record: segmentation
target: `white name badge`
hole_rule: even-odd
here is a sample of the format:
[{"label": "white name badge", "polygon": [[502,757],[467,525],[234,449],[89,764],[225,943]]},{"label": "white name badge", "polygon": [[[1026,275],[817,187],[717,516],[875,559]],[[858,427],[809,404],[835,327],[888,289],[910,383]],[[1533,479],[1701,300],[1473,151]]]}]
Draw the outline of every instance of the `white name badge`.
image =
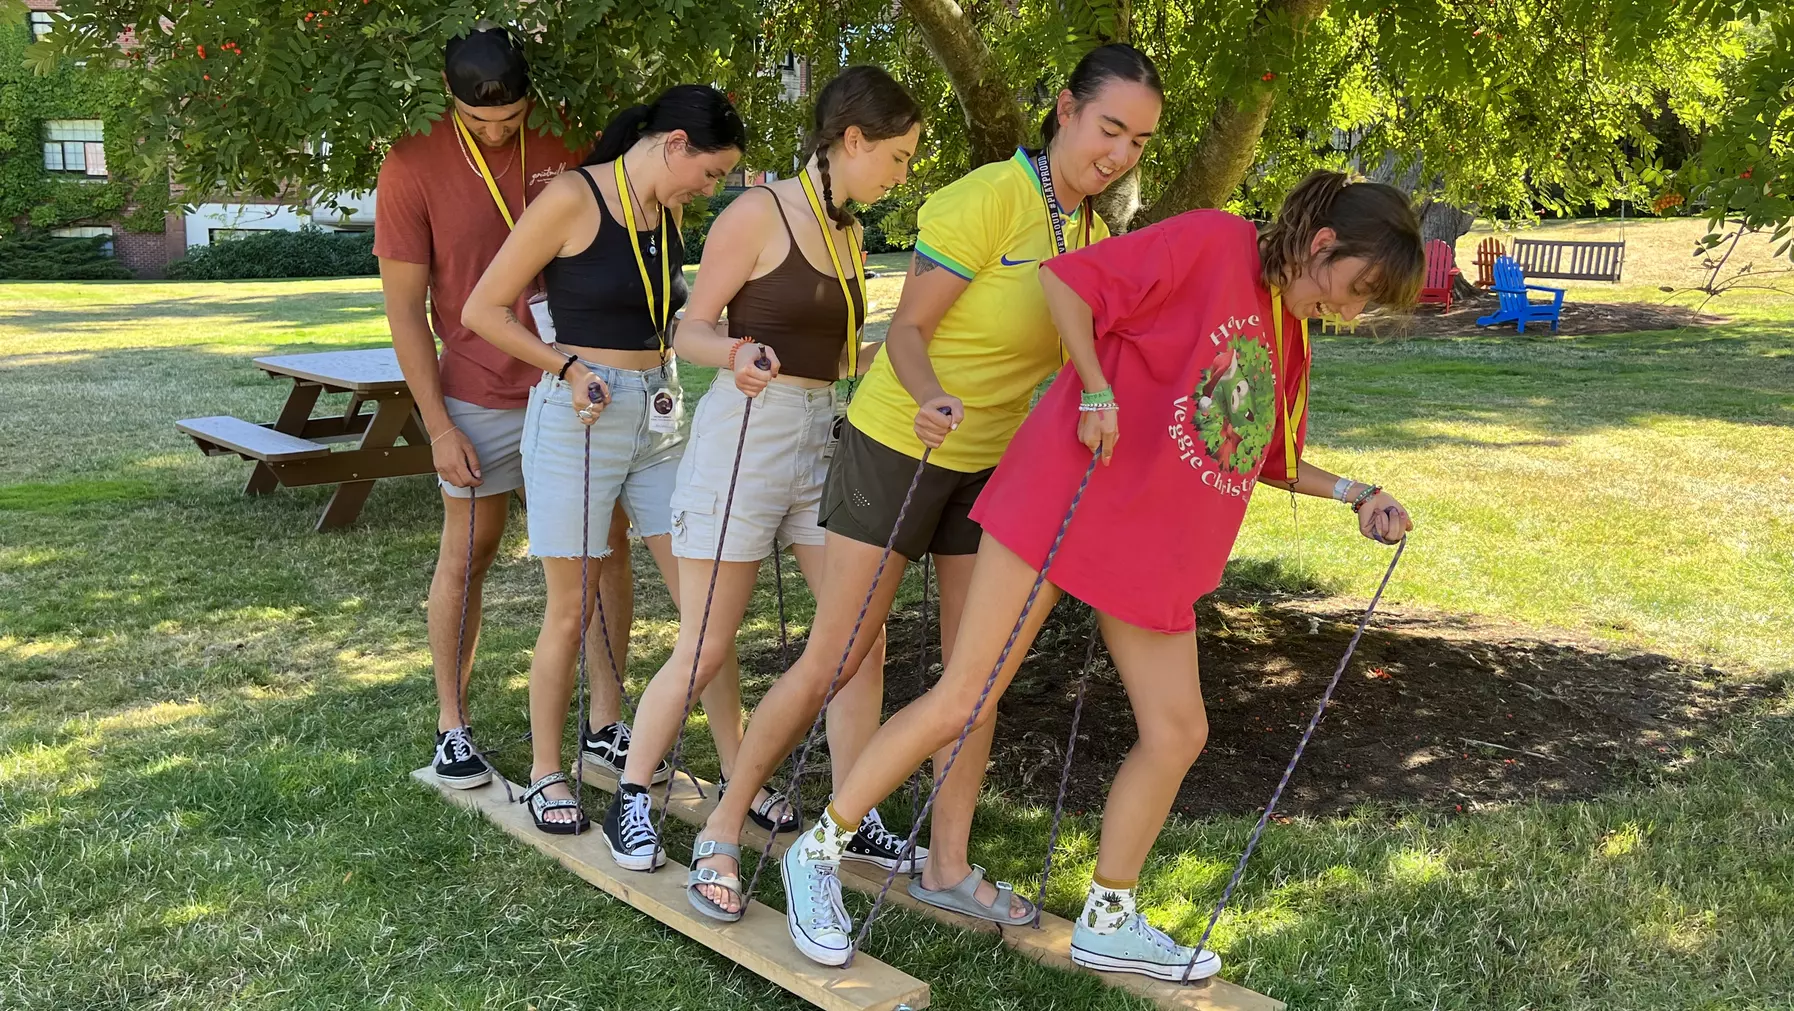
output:
[{"label": "white name badge", "polygon": [[545,293],[539,293],[531,297],[528,306],[538,334],[543,342],[553,344],[556,340],[556,332]]},{"label": "white name badge", "polygon": [[668,389],[661,389],[654,392],[648,403],[648,426],[650,431],[659,434],[672,434],[678,430],[677,408],[678,404],[676,396]]}]

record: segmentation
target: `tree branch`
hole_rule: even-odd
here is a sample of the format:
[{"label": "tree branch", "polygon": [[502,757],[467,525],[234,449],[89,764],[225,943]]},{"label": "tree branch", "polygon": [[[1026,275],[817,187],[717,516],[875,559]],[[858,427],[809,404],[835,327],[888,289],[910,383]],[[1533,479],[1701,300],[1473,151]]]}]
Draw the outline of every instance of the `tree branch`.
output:
[{"label": "tree branch", "polygon": [[961,7],[953,0],[903,0],[903,6],[918,26],[925,46],[945,72],[966,119],[972,167],[1008,158],[1027,135],[1015,89],[1001,75],[992,54]]}]

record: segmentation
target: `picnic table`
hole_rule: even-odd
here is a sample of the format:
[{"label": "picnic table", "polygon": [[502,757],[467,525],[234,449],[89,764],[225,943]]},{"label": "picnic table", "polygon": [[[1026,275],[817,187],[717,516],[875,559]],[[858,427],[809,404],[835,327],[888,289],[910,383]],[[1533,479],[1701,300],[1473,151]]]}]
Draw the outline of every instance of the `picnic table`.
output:
[{"label": "picnic table", "polygon": [[[338,485],[314,528],[320,531],[345,527],[355,522],[377,479],[434,473],[430,444],[392,348],[270,356],[254,359],[254,364],[271,377],[289,379],[294,384],[276,421],[257,423],[226,415],[178,420],[177,428],[191,437],[206,455],[236,455],[255,464],[243,493],[265,495],[280,486]],[[312,417],[319,398],[326,393],[348,393],[348,404],[340,414]],[[363,413],[363,405],[374,404],[373,413]]]}]

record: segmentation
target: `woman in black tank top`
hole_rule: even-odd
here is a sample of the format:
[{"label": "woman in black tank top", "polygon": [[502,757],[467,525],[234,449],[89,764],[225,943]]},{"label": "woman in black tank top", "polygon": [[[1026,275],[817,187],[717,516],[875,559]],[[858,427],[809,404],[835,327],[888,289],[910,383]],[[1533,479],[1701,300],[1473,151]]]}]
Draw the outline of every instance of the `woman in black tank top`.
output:
[{"label": "woman in black tank top", "polygon": [[[670,323],[686,297],[678,209],[699,193],[707,192],[738,163],[746,144],[746,129],[728,100],[713,88],[686,84],[615,116],[581,169],[557,177],[526,210],[467,301],[462,320],[496,347],[543,370],[543,379],[532,392],[522,439],[530,553],[543,559],[547,585],[546,612],[531,667],[532,785],[526,796],[539,829],[565,835],[590,824],[565,782],[562,731],[574,684],[574,662],[595,597],[612,509],[620,499],[678,599],[677,571],[671,557],[669,499],[684,441],[680,427],[679,388],[665,340]],[[620,771],[629,738],[598,736],[583,722],[580,746],[586,760]],[[546,282],[548,312],[535,314],[539,337],[509,309],[539,274]],[[731,695],[721,701],[739,723],[738,701]],[[594,677],[612,677],[602,662],[593,661]]]},{"label": "woman in black tank top", "polygon": [[[903,181],[920,136],[922,114],[910,96],[880,68],[854,66],[819,92],[803,176],[748,190],[718,216],[707,239],[700,279],[676,338],[680,358],[719,369],[698,407],[673,499],[673,546],[682,587],[680,635],[670,656],[638,704],[634,741],[622,780],[625,790],[646,787],[682,724],[682,708],[695,678],[699,688],[737,676],[725,668],[765,556],[789,544],[815,596],[821,600],[824,538],[817,516],[831,452],[836,380],[867,368],[880,345],[860,343],[867,307],[860,267],[861,230],[845,204],[874,202]],[[867,629],[881,641],[829,714],[832,766],[845,772],[878,724],[882,692],[882,631]],[[734,748],[720,752],[730,782],[723,797],[765,828],[792,829],[794,816],[782,796],[762,790],[770,770],[737,762]],[[719,880],[691,884],[687,893],[698,911],[729,921],[741,915],[736,861],[721,849],[713,855],[694,854],[694,867],[716,870]],[[642,857],[659,843],[650,834],[631,840],[611,828],[626,824],[629,798],[622,792],[604,824],[618,861]],[[898,858],[886,835],[866,832],[867,858]],[[746,410],[746,439],[738,472],[733,463]],[[719,526],[725,501],[729,518],[718,565]],[[726,305],[729,319],[727,334],[717,321]]]}]

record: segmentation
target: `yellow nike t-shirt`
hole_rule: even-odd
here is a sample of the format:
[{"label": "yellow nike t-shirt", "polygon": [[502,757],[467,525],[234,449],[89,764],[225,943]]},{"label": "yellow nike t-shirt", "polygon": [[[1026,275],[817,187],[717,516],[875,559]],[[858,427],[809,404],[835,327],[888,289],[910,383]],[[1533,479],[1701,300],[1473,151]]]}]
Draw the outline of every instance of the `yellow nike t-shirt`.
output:
[{"label": "yellow nike t-shirt", "polygon": [[[980,167],[932,195],[920,209],[916,254],[971,282],[942,318],[929,345],[929,356],[943,390],[964,402],[965,420],[929,458],[932,464],[969,474],[995,466],[1028,413],[1034,389],[1063,364],[1060,345],[1037,274],[1040,262],[1055,255],[1054,236],[1035,165],[1020,149],[1009,160]],[[898,379],[886,355],[880,354],[857,391],[849,411],[850,422],[872,440],[918,459],[925,449],[913,430],[918,405]],[[1101,220],[1080,207],[1062,218],[1067,250],[1079,249],[1110,234]]]}]

